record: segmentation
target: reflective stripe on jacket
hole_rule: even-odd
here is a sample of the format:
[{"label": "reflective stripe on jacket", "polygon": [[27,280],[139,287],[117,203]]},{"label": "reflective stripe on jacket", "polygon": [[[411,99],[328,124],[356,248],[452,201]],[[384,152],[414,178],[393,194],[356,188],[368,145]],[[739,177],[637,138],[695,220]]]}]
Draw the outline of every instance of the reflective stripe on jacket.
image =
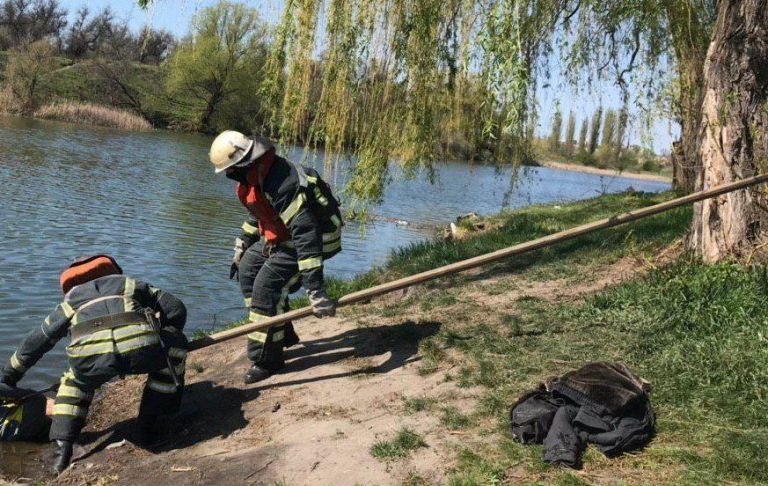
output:
[{"label": "reflective stripe on jacket", "polygon": [[[43,324],[32,330],[20,344],[2,370],[2,381],[15,383],[47,352],[74,327],[83,322],[100,317],[148,308],[161,312],[165,324],[182,329],[186,318],[186,310],[182,302],[170,294],[153,287],[146,283],[121,275],[109,275],[74,287],[66,294],[63,302],[44,320]],[[158,338],[148,325],[134,324],[87,334],[70,343],[66,350],[71,361],[109,354],[124,354],[141,348],[158,344]]]},{"label": "reflective stripe on jacket", "polygon": [[[303,284],[309,291],[323,287],[323,262],[341,251],[341,234],[343,223],[335,200],[331,203],[320,188],[321,183],[327,187],[316,171],[293,164],[273,154],[267,154],[238,181],[236,192],[241,202],[249,211],[251,218],[243,224],[243,239],[248,247],[262,236],[268,244],[288,246],[296,251]],[[325,206],[333,208],[329,211],[324,211]]]}]

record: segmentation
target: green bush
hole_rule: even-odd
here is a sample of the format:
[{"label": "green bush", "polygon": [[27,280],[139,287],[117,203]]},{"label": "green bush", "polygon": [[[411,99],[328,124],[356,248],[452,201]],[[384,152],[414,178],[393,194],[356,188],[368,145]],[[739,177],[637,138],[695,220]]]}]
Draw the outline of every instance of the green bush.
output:
[{"label": "green bush", "polygon": [[656,159],[650,159],[646,160],[642,163],[641,168],[643,171],[652,172],[658,172],[661,168],[661,166]]},{"label": "green bush", "polygon": [[591,154],[587,151],[583,151],[579,153],[574,157],[575,162],[582,165],[594,167],[597,167],[599,163],[595,156]]}]

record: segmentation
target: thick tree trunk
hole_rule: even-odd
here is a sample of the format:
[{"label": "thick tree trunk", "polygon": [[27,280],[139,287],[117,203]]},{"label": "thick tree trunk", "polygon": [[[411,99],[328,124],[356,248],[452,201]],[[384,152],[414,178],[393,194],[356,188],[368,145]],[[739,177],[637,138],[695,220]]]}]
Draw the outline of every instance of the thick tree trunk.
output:
[{"label": "thick tree trunk", "polygon": [[[701,158],[702,172],[697,182],[697,189],[705,189],[750,176],[766,170],[768,153],[768,0],[719,0],[716,24],[704,67],[704,84],[699,154]],[[689,247],[699,253],[707,261],[718,261],[729,255],[743,255],[751,252],[768,227],[768,214],[765,210],[765,188],[730,193],[695,205],[692,231],[688,240]]]}]

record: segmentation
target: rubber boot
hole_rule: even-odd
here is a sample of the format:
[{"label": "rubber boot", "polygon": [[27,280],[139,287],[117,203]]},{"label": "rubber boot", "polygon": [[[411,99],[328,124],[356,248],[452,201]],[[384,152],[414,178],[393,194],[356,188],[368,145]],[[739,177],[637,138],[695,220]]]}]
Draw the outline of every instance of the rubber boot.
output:
[{"label": "rubber boot", "polygon": [[70,466],[73,452],[73,442],[64,440],[57,440],[53,442],[53,456],[54,458],[53,469],[56,474],[60,474]]},{"label": "rubber boot", "polygon": [[253,364],[246,373],[244,377],[244,384],[250,384],[267,379],[285,366],[284,362],[279,362],[268,365],[264,364]]},{"label": "rubber boot", "polygon": [[284,331],[284,336],[283,343],[285,348],[289,348],[294,346],[300,343],[300,339],[295,330],[293,325],[290,321],[289,323],[285,324]]},{"label": "rubber boot", "polygon": [[[278,328],[272,327],[267,330],[266,337],[263,343],[249,338],[248,345],[248,356],[252,363],[251,367],[246,373],[244,377],[245,384],[252,384],[267,378],[279,370],[285,367],[284,354],[284,344],[285,328]],[[282,333],[284,337],[279,337],[276,342],[275,337],[276,333]]]},{"label": "rubber boot", "polygon": [[136,444],[142,447],[146,447],[156,442],[157,438],[157,432],[156,423],[159,416],[149,414],[141,415],[141,413],[137,419],[137,426],[134,432],[134,440]]}]

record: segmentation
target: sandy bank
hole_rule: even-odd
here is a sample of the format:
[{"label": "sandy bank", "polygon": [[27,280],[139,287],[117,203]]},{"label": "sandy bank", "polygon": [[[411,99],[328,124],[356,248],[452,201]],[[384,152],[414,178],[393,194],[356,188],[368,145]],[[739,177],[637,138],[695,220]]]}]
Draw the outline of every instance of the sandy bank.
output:
[{"label": "sandy bank", "polygon": [[550,161],[539,161],[541,166],[556,169],[570,171],[587,173],[606,176],[615,176],[641,180],[648,181],[664,182],[671,183],[672,179],[666,176],[656,174],[627,172],[621,172],[611,169],[603,169],[571,163],[565,163]]}]

